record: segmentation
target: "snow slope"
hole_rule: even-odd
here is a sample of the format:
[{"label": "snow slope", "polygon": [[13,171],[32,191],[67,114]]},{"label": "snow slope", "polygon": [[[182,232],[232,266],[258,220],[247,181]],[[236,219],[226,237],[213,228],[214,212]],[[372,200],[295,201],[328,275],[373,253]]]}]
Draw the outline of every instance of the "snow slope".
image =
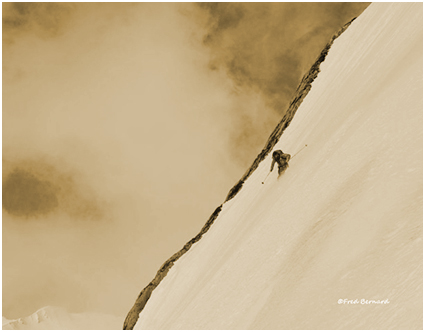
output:
[{"label": "snow slope", "polygon": [[[271,164],[271,153],[246,181],[237,195],[225,203],[215,222],[202,239],[177,261],[153,293],[140,315],[135,329],[422,329],[422,21],[422,3],[372,3],[334,43],[309,93],[275,147],[293,155],[307,143],[306,148],[290,162],[290,167],[281,178],[277,178],[276,169],[262,186]],[[387,302],[362,304],[362,299]],[[339,305],[339,299],[354,302]]]},{"label": "snow slope", "polygon": [[121,328],[122,322],[122,318],[104,314],[90,313],[69,313],[64,309],[57,307],[48,306],[40,309],[28,317],[12,320],[7,319],[3,317],[3,322],[2,329],[5,330],[116,330]]}]

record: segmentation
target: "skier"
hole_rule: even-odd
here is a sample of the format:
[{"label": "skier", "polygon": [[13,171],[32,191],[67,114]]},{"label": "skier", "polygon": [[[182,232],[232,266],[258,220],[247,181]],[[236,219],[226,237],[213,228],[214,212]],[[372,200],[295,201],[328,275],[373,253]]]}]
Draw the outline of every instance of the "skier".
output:
[{"label": "skier", "polygon": [[277,163],[278,165],[278,172],[279,176],[284,173],[285,170],[289,167],[288,163],[292,155],[283,153],[281,150],[277,150],[273,152],[272,157],[272,161],[271,168],[270,172],[272,172],[274,167],[274,164]]}]

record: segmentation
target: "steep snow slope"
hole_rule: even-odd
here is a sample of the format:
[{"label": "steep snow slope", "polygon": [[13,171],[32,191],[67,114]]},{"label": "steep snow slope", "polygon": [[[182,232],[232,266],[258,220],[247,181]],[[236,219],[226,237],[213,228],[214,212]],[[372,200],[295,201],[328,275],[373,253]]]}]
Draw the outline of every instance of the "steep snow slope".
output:
[{"label": "steep snow slope", "polygon": [[[313,86],[275,148],[293,154],[307,143],[307,148],[290,162],[290,167],[279,180],[275,171],[262,186],[271,164],[271,154],[263,161],[234,198],[226,202],[213,225],[200,241],[178,260],[152,294],[137,322],[135,329],[422,329],[422,3],[373,3],[334,43]],[[384,303],[362,304],[362,300],[388,300]],[[359,301],[352,304],[337,304],[340,299]]]},{"label": "steep snow slope", "polygon": [[116,330],[121,328],[121,318],[104,314],[88,313],[69,313],[64,309],[57,307],[48,306],[40,309],[28,317],[12,320],[7,319],[3,317],[3,322],[2,329],[5,330],[88,330]]}]

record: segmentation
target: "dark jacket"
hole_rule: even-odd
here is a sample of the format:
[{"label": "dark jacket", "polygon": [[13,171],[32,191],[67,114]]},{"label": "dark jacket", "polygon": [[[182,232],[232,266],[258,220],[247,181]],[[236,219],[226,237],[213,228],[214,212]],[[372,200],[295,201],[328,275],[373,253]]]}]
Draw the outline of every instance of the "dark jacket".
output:
[{"label": "dark jacket", "polygon": [[272,159],[271,169],[270,172],[272,172],[274,167],[274,164],[277,163],[278,165],[278,174],[281,175],[288,167],[289,166],[288,163],[292,155],[283,153],[281,150],[277,150],[273,152]]}]

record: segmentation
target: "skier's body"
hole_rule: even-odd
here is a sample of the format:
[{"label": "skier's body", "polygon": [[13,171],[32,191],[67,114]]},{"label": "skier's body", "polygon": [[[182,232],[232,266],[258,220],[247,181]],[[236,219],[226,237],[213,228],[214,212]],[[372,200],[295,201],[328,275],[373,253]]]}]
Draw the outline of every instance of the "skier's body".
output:
[{"label": "skier's body", "polygon": [[272,159],[271,169],[270,172],[272,172],[274,167],[274,164],[277,163],[278,165],[278,172],[279,176],[289,167],[288,163],[292,155],[283,153],[281,150],[277,150],[273,152]]}]

